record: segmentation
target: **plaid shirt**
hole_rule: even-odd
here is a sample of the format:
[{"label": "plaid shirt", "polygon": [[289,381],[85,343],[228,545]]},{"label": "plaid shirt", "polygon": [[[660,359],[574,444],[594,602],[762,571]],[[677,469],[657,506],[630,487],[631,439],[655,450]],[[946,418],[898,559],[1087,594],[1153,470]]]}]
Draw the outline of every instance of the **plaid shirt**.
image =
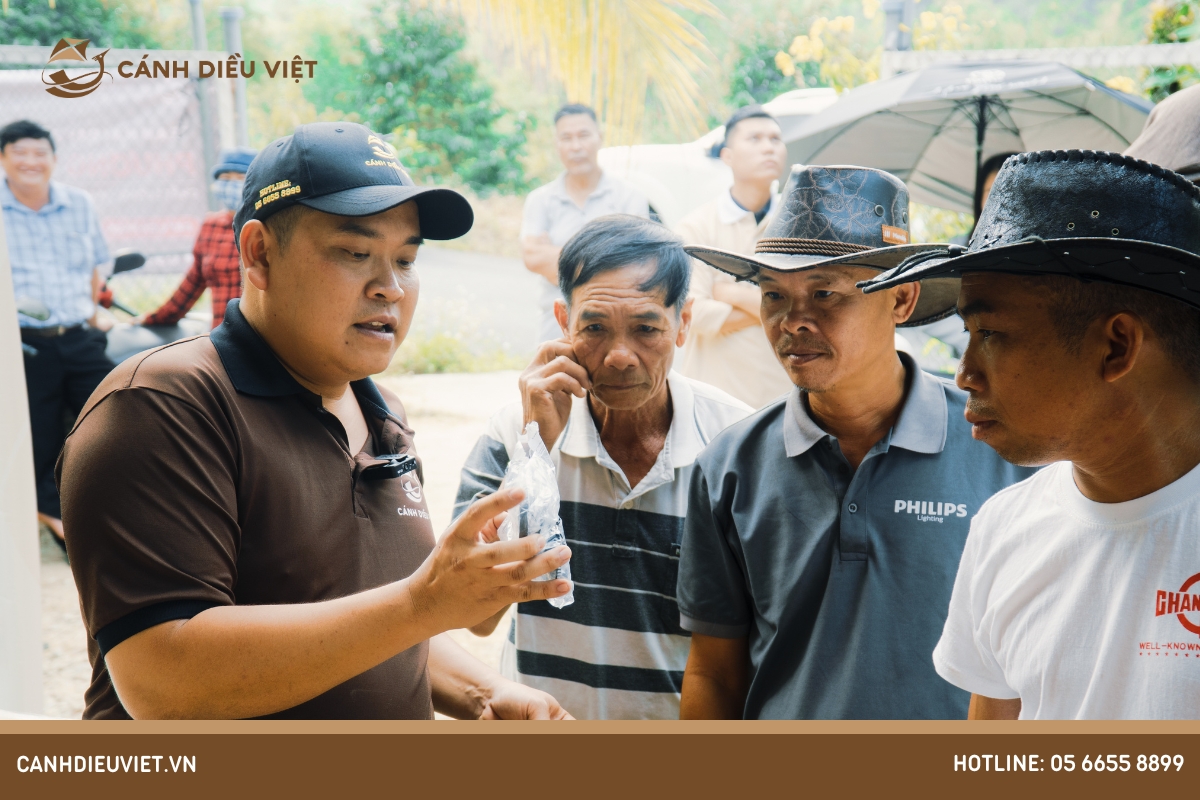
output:
[{"label": "plaid shirt", "polygon": [[0,181],[0,202],[7,239],[15,295],[41,301],[50,311],[50,318],[36,322],[20,316],[19,323],[24,327],[48,327],[84,323],[95,311],[91,281],[93,269],[106,266],[111,259],[91,198],[85,191],[51,181],[49,203],[36,211],[26,206],[15,198],[5,179]]},{"label": "plaid shirt", "polygon": [[174,325],[190,310],[206,287],[212,290],[212,325],[214,329],[221,324],[228,301],[241,296],[240,264],[232,225],[233,211],[220,211],[206,217],[197,237],[194,248],[194,263],[173,295],[156,311],[145,318],[144,325]]}]

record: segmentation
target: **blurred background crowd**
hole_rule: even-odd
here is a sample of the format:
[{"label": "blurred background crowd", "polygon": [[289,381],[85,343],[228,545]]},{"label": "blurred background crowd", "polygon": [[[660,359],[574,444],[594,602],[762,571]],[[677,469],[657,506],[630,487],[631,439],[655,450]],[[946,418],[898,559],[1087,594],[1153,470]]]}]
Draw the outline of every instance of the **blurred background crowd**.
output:
[{"label": "blurred background crowd", "polygon": [[[109,277],[107,286],[126,311],[100,311],[122,325],[160,310],[180,285],[206,216],[222,207],[214,178],[241,174],[221,158],[258,149],[302,124],[322,120],[356,120],[386,136],[418,183],[449,185],[469,196],[476,225],[466,237],[421,248],[421,305],[409,335],[383,378],[404,400],[420,439],[435,530],[447,525],[459,469],[486,418],[515,396],[515,370],[525,367],[541,337],[560,236],[554,232],[554,186],[584,212],[594,199],[608,210],[646,214],[681,232],[691,243],[750,248],[767,212],[777,185],[755,186],[753,154],[735,152],[725,123],[736,119],[744,147],[778,148],[778,176],[794,163],[850,163],[888,169],[910,185],[912,241],[966,242],[980,207],[982,190],[1006,153],[1050,147],[1126,150],[1155,104],[1200,80],[1200,2],[1182,0],[342,0],[4,0],[0,18],[0,126],[30,118],[54,134],[54,179],[90,192],[109,249],[145,253],[146,266]],[[67,101],[46,95],[41,77],[49,48],[64,37],[90,39],[89,56],[106,48],[184,59],[209,50],[260,62],[298,57],[318,63],[302,80],[118,80],[85,98]],[[74,584],[45,533],[43,583],[47,714],[77,717],[88,670]],[[907,331],[901,343],[930,371],[951,373],[957,356],[951,322],[948,329]],[[720,199],[754,216],[747,242],[701,241],[705,207],[723,223]],[[706,290],[726,304],[712,330],[737,324],[739,301],[732,283]],[[201,331],[212,322],[211,288],[187,312]],[[464,643],[494,661],[499,640]],[[965,62],[985,51],[1004,68]],[[1191,50],[1149,51],[1141,45],[1192,46]],[[927,131],[950,131],[944,142]]]},{"label": "blurred background crowd", "polygon": [[[125,305],[142,314],[156,310],[179,283],[205,211],[218,207],[203,192],[220,144],[260,147],[304,122],[350,118],[387,134],[417,181],[448,184],[468,193],[479,213],[471,234],[445,246],[517,265],[523,201],[528,191],[552,180],[563,169],[555,145],[554,111],[569,101],[594,107],[603,137],[600,164],[648,196],[652,212],[672,226],[731,180],[710,149],[722,141],[722,123],[739,107],[764,102],[783,124],[822,109],[840,93],[890,75],[887,50],[938,51],[1089,47],[1188,42],[1197,35],[1197,3],[1156,0],[987,0],[882,2],[878,0],[404,0],[400,2],[279,0],[189,2],[155,0],[6,0],[0,18],[0,45],[51,45],[63,36],[92,39],[92,53],[104,47],[177,51],[195,50],[197,15],[214,51],[231,8],[240,11],[240,46],[246,60],[289,58],[296,54],[319,62],[310,80],[246,80],[244,123],[226,82],[215,81],[211,127],[217,130],[194,180],[177,164],[152,163],[155,139],[178,138],[197,112],[161,87],[151,103],[149,82],[118,82],[127,95],[101,109],[106,91],[68,104],[46,96],[35,80],[30,93],[0,107],[0,124],[26,116],[48,127],[60,143],[57,178],[95,195],[105,233],[112,248],[132,247],[151,257],[146,269],[114,278],[112,286]],[[474,305],[469,294],[432,301],[393,365],[397,373],[462,372],[520,366],[533,351],[535,329],[463,310]],[[1085,72],[1099,83],[1154,102],[1197,80],[1195,66],[1109,66],[1100,58]],[[912,227],[915,241],[945,241],[966,235],[974,221],[970,206],[954,202],[935,205],[916,191]],[[515,272],[496,290],[517,303],[540,290],[532,276]],[[141,155],[114,169],[101,157],[108,138]],[[678,179],[656,197],[653,181],[672,165]],[[34,67],[5,52],[0,66],[26,73]],[[453,260],[464,276],[481,261],[468,256]],[[195,308],[202,315],[209,306],[206,293]]]}]

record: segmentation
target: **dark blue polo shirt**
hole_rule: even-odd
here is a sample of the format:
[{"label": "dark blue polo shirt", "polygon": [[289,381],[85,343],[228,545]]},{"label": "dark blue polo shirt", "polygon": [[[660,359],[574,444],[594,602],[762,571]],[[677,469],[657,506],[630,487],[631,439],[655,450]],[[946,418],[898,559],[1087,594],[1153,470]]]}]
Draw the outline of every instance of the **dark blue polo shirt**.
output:
[{"label": "dark blue polo shirt", "polygon": [[721,432],[700,455],[692,476],[677,591],[683,629],[722,638],[748,637],[753,672],[743,716],[750,719],[867,719],[966,718],[969,695],[936,675],[931,658],[946,617],[952,588],[972,516],[992,494],[1034,472],[1006,463],[989,447],[972,439],[963,415],[966,393],[919,369],[902,353],[910,384],[903,409],[894,427],[853,472],[835,440],[812,420],[800,390]]}]

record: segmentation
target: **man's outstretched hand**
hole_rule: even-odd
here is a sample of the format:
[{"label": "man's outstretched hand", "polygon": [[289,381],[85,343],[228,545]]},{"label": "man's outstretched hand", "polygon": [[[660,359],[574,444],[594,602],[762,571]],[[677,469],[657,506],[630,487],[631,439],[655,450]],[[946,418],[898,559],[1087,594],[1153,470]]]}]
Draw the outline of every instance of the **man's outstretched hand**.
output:
[{"label": "man's outstretched hand", "polygon": [[520,490],[506,489],[476,501],[453,523],[427,559],[406,582],[415,613],[422,619],[431,636],[446,630],[471,627],[512,603],[555,598],[570,591],[570,581],[533,581],[570,560],[571,551],[565,545],[538,555],[545,545],[544,537],[526,537],[511,541],[499,541],[496,532],[502,513],[518,504],[524,496]]}]

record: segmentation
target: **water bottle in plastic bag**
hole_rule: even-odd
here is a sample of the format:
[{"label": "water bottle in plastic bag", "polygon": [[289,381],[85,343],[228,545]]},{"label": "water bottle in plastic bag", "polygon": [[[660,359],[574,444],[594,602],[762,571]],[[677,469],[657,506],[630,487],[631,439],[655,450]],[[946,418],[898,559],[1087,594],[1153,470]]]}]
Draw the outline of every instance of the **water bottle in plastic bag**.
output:
[{"label": "water bottle in plastic bag", "polygon": [[[505,473],[502,488],[513,487],[522,489],[526,495],[519,505],[509,510],[498,532],[502,540],[513,540],[520,537],[545,535],[548,539],[542,553],[565,544],[565,536],[559,513],[560,496],[554,465],[540,436],[538,422],[530,421],[520,436]],[[571,580],[569,562],[533,580]],[[574,603],[573,589],[565,595],[548,599],[549,603],[558,609]]]}]

